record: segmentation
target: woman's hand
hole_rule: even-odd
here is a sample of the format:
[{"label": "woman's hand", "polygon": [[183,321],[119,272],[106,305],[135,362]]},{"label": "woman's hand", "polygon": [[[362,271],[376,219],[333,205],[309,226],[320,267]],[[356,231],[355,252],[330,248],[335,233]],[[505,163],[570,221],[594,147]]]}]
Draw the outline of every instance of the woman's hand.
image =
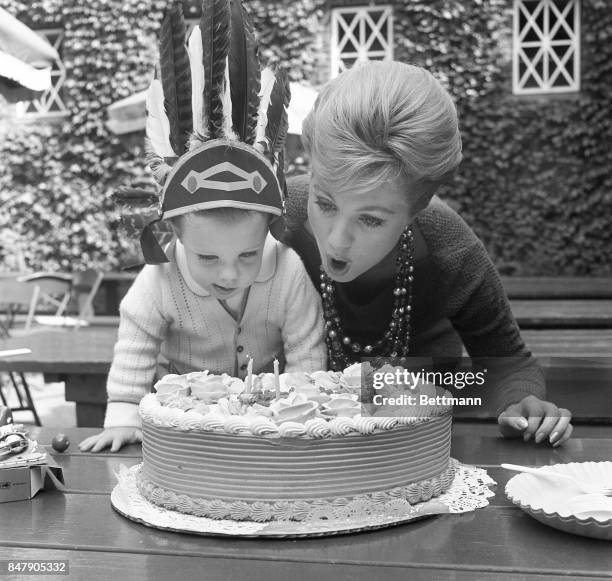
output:
[{"label": "woman's hand", "polygon": [[501,434],[506,437],[522,437],[525,442],[533,438],[536,444],[546,440],[554,447],[558,446],[570,438],[573,428],[571,424],[571,412],[563,408],[559,408],[553,403],[541,400],[534,396],[527,396],[518,403],[510,405],[498,418]]},{"label": "woman's hand", "polygon": [[141,429],[132,427],[114,427],[108,428],[98,434],[87,438],[79,444],[79,449],[82,451],[98,452],[110,446],[110,452],[117,452],[126,444],[138,443],[142,442],[142,433]]}]

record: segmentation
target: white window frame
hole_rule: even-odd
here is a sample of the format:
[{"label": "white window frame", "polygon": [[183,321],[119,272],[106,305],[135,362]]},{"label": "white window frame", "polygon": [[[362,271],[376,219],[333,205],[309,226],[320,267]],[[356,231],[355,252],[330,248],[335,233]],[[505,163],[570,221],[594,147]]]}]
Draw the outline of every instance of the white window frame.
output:
[{"label": "white window frame", "polygon": [[[51,70],[51,87],[47,90],[39,97],[33,100],[20,102],[16,104],[16,110],[17,116],[26,120],[44,118],[44,119],[63,118],[69,115],[70,113],[61,96],[61,91],[66,79],[66,69],[60,57],[54,63]],[[61,47],[65,34],[64,30],[59,28],[45,29],[36,30],[37,33],[50,43],[61,56]]]},{"label": "white window frame", "polygon": [[[337,77],[345,68],[343,58],[355,58],[357,62],[364,62],[370,60],[378,60],[393,59],[393,10],[391,5],[374,5],[372,6],[360,6],[337,8],[332,8],[331,13],[331,78]],[[343,51],[344,45],[349,38],[357,49],[356,51]],[[372,50],[371,45],[377,37],[384,50]],[[366,39],[365,25],[367,21],[374,33]],[[383,11],[381,16],[376,23],[370,13]],[[346,16],[353,15],[352,21],[347,22]]]},{"label": "white window frame", "polygon": [[[555,0],[514,0],[513,51],[513,93],[517,95],[525,95],[576,92],[580,90],[580,0],[570,0],[564,9],[559,9]],[[569,38],[565,40],[553,40],[560,27],[564,28]],[[536,32],[539,39],[526,42],[525,37],[528,31]],[[530,59],[525,52],[525,48],[538,49],[534,57]],[[528,20],[523,30],[519,30],[521,14]],[[559,57],[554,48],[567,47],[566,53]],[[561,86],[554,86],[559,77],[564,78],[567,83]],[[537,86],[525,86],[528,79],[535,79]],[[573,7],[573,21],[568,23],[567,14]],[[541,29],[536,20],[542,14],[543,22]],[[526,70],[520,75],[520,63],[526,65]],[[542,63],[542,74],[537,73],[536,66]],[[533,11],[528,10],[526,3],[531,7],[538,2]]]}]

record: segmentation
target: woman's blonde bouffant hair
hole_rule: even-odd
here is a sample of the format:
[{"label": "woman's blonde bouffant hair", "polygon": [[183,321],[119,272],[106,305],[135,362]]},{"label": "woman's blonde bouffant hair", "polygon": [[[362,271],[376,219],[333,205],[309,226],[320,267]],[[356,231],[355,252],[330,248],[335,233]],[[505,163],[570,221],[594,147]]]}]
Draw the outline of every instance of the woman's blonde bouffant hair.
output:
[{"label": "woman's blonde bouffant hair", "polygon": [[[420,182],[435,186],[423,188],[418,197],[426,191],[434,192],[436,185],[453,175],[463,157],[456,110],[452,98],[432,74],[420,67],[392,61],[366,63],[355,66],[327,84],[321,92],[313,109],[303,123],[302,140],[314,173],[321,184],[343,186],[351,184],[361,189],[370,189],[382,183],[399,178],[412,182]],[[411,204],[430,201],[411,199]]]}]

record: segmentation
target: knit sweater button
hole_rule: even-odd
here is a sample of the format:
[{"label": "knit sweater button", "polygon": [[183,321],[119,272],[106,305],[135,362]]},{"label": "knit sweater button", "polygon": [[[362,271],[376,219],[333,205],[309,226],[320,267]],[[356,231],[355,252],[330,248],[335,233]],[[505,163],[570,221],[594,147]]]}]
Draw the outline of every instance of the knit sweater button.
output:
[{"label": "knit sweater button", "polygon": [[238,345],[236,349],[237,351],[237,352],[241,353],[244,349],[245,348],[241,345]]}]

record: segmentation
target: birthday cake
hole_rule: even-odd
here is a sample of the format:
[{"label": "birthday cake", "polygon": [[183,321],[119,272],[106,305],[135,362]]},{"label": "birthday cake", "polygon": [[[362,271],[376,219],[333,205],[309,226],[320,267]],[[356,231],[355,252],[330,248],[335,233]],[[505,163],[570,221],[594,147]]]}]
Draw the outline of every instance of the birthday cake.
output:
[{"label": "birthday cake", "polygon": [[456,465],[450,458],[451,405],[444,403],[444,391],[428,383],[410,387],[408,397],[388,399],[404,405],[363,406],[360,400],[362,374],[359,364],[340,372],[257,374],[246,380],[205,372],[165,376],[140,403],[143,435],[143,461],[136,475],[138,490],[148,501],[170,510],[203,517],[241,521],[303,521],[338,518],[399,510],[439,495],[451,487]]}]

